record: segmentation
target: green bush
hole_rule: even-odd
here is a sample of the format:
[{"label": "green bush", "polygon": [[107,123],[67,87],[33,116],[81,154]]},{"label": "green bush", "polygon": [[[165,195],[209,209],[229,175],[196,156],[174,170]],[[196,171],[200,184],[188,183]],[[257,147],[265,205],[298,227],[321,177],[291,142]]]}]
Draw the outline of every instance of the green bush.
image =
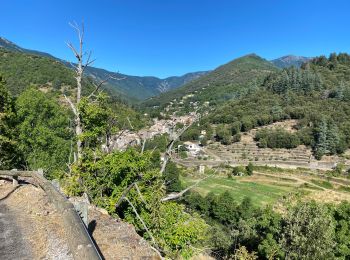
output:
[{"label": "green bush", "polygon": [[296,134],[290,133],[287,131],[281,128],[276,128],[278,129],[262,129],[256,132],[255,139],[258,143],[259,141],[258,146],[262,148],[268,147],[269,148],[285,148],[289,149],[296,148],[299,144],[300,146],[300,140]]}]

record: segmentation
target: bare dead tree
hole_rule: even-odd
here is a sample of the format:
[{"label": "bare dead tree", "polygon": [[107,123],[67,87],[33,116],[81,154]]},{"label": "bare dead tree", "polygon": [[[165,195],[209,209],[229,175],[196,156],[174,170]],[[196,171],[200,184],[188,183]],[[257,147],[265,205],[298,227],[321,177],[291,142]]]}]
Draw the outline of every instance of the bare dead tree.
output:
[{"label": "bare dead tree", "polygon": [[[74,102],[70,98],[65,95],[64,96],[70,106],[74,116],[75,130],[75,134],[77,138],[76,144],[77,148],[77,153],[74,157],[74,162],[82,158],[82,152],[83,144],[80,138],[83,132],[80,113],[78,107],[82,97],[83,83],[84,73],[87,67],[94,63],[95,59],[91,59],[92,52],[84,52],[84,38],[85,34],[83,22],[80,28],[77,23],[73,22],[68,24],[76,31],[78,37],[79,43],[79,47],[77,48],[70,42],[67,43],[67,45],[71,50],[76,58],[77,62],[76,64],[70,63],[75,72],[75,77],[77,85],[76,90],[76,98]],[[100,83],[91,82],[95,89],[86,97],[91,98],[95,96],[95,95],[106,82],[111,79],[120,80],[124,78],[118,79],[110,75],[109,75],[104,79],[99,82]]]},{"label": "bare dead tree", "polygon": [[199,185],[199,183],[214,175],[218,170],[217,168],[212,174],[208,175],[205,177],[199,180],[195,183],[192,185],[191,185],[185,189],[179,192],[175,193],[168,194],[168,195],[160,200],[163,202],[171,200],[175,200],[178,199],[184,195],[185,193]]},{"label": "bare dead tree", "polygon": [[196,113],[196,115],[193,121],[186,125],[182,128],[179,130],[175,130],[176,126],[173,126],[173,129],[171,133],[170,134],[170,139],[167,146],[166,151],[164,154],[163,158],[163,162],[161,168],[160,173],[163,174],[165,170],[167,164],[171,156],[173,150],[173,146],[178,139],[185,133],[187,129],[191,127],[193,124],[194,123],[198,121],[200,117],[200,115]]},{"label": "bare dead tree", "polygon": [[94,61],[90,61],[91,55],[91,51],[88,55],[88,57],[84,65],[84,55],[87,54],[83,52],[84,36],[84,25],[83,23],[80,29],[76,22],[68,24],[76,31],[79,41],[79,49],[77,50],[72,43],[67,43],[67,46],[71,49],[77,60],[77,65],[70,64],[74,67],[77,86],[76,93],[76,101],[74,105],[70,98],[64,95],[72,110],[74,114],[75,128],[75,133],[77,137],[77,160],[81,159],[82,153],[82,143],[79,137],[82,133],[82,128],[80,115],[79,111],[77,107],[81,100],[82,86],[82,81],[84,73],[85,68]]},{"label": "bare dead tree", "polygon": [[135,214],[139,220],[150,237],[152,242],[153,246],[151,246],[152,250],[153,250],[157,253],[160,258],[161,259],[165,259],[162,256],[155,239],[154,238],[154,237],[148,228],[144,221],[138,213],[135,207],[131,201],[126,197],[124,197],[124,200],[128,202],[128,203],[132,208]]},{"label": "bare dead tree", "polygon": [[[163,161],[160,172],[162,176],[163,172],[164,173],[166,166],[171,157],[172,149],[174,144],[188,128],[200,118],[200,117],[197,113],[196,116],[194,120],[184,127],[177,131],[175,130],[175,126],[173,126],[173,131],[170,135],[170,140],[167,146],[166,152],[165,152]],[[135,187],[142,201],[143,199],[142,195],[141,193],[137,186],[137,181],[135,181],[128,186],[121,195],[119,199],[115,205],[116,208],[119,207],[122,202],[129,192]],[[181,196],[190,189],[192,188],[196,185],[198,185],[198,183],[194,185],[193,186],[193,187],[189,187],[178,196],[171,199],[176,199],[176,198]],[[166,197],[161,200],[164,201],[171,200],[169,199],[165,199],[168,197]],[[132,127],[130,120],[127,118],[131,127]]]},{"label": "bare dead tree", "polygon": [[171,200],[175,200],[181,197],[187,192],[198,185],[201,182],[210,177],[211,176],[207,176],[204,178],[199,180],[194,184],[188,187],[180,192],[176,193],[171,193],[165,197],[160,200],[163,202]]}]

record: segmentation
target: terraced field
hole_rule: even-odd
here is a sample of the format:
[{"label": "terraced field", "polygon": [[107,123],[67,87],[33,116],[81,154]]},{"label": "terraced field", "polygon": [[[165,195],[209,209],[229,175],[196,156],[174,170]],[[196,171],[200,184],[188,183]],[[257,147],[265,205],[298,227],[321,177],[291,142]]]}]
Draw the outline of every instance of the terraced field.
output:
[{"label": "terraced field", "polygon": [[254,140],[254,137],[257,131],[262,128],[272,128],[281,127],[290,132],[295,132],[294,128],[297,123],[297,120],[287,120],[282,122],[278,122],[270,125],[253,129],[248,132],[242,134],[241,141],[227,145],[223,145],[218,142],[213,142],[202,149],[201,156],[190,156],[185,159],[177,159],[176,162],[186,167],[191,167],[200,165],[217,166],[224,163],[233,166],[246,165],[250,162],[258,166],[267,166],[296,169],[301,167],[311,169],[330,170],[334,168],[337,163],[341,163],[345,165],[346,168],[350,168],[350,151],[348,151],[342,156],[323,156],[322,160],[316,160],[313,155],[310,147],[308,147],[301,145],[293,149],[281,149],[259,148],[257,144]]},{"label": "terraced field", "polygon": [[[263,205],[272,203],[279,199],[283,195],[289,192],[295,188],[293,187],[282,183],[279,185],[260,183],[253,178],[249,177],[244,177],[228,179],[227,177],[219,176],[215,176],[206,179],[193,189],[198,192],[204,196],[211,192],[218,194],[229,191],[237,201],[241,201],[245,197],[250,197],[255,205]],[[191,177],[182,178],[185,185],[189,185],[194,183],[199,179]]]},{"label": "terraced field", "polygon": [[[273,167],[270,171],[268,167],[266,170],[260,169],[251,176],[235,177],[229,178],[224,174],[216,174],[202,181],[192,189],[204,196],[211,192],[218,194],[222,193],[226,191],[230,192],[239,203],[244,197],[250,197],[253,203],[258,206],[277,203],[282,197],[286,197],[297,192],[307,199],[314,199],[323,202],[333,202],[337,203],[346,200],[350,201],[350,180],[339,178],[330,178],[326,179],[321,175],[313,174],[308,172],[302,173],[298,170],[289,170],[277,172]],[[182,177],[182,181],[185,186],[193,184],[204,176],[187,175]]]}]

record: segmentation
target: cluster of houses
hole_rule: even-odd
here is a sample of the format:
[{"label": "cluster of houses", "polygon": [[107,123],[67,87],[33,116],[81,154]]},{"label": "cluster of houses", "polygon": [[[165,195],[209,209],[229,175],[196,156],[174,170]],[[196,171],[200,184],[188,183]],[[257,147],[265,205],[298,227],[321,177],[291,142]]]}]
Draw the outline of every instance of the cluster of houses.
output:
[{"label": "cluster of houses", "polygon": [[[144,140],[150,139],[157,135],[166,134],[171,134],[174,130],[177,124],[180,123],[186,125],[192,124],[196,117],[196,113],[190,113],[189,115],[183,116],[179,116],[169,120],[162,120],[154,119],[152,127],[141,129],[140,131],[136,132],[129,130],[123,130],[118,133],[114,135],[110,138],[108,146],[109,150],[124,150],[130,146],[140,145]],[[105,149],[108,149],[106,144],[102,147]]]}]

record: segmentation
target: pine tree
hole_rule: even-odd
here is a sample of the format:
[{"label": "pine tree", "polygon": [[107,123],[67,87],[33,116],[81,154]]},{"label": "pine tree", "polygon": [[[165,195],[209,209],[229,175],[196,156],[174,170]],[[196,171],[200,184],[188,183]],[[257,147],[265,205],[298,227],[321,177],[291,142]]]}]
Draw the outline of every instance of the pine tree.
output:
[{"label": "pine tree", "polygon": [[340,85],[338,85],[335,91],[335,95],[334,97],[339,100],[343,100],[344,99],[345,85],[343,81],[342,82],[341,80]]},{"label": "pine tree", "polygon": [[333,123],[332,123],[328,126],[327,133],[327,150],[328,150],[330,154],[334,154],[337,152],[337,148],[340,140],[339,131],[338,127]]},{"label": "pine tree", "polygon": [[327,134],[328,130],[326,121],[323,119],[320,124],[317,130],[316,131],[316,140],[315,153],[316,159],[321,159],[323,155],[327,153],[328,152],[327,148],[328,148],[327,138]]},{"label": "pine tree", "polygon": [[331,61],[330,65],[330,69],[334,69],[337,65],[338,64],[337,55],[336,53],[331,53],[329,59],[330,63]]}]

